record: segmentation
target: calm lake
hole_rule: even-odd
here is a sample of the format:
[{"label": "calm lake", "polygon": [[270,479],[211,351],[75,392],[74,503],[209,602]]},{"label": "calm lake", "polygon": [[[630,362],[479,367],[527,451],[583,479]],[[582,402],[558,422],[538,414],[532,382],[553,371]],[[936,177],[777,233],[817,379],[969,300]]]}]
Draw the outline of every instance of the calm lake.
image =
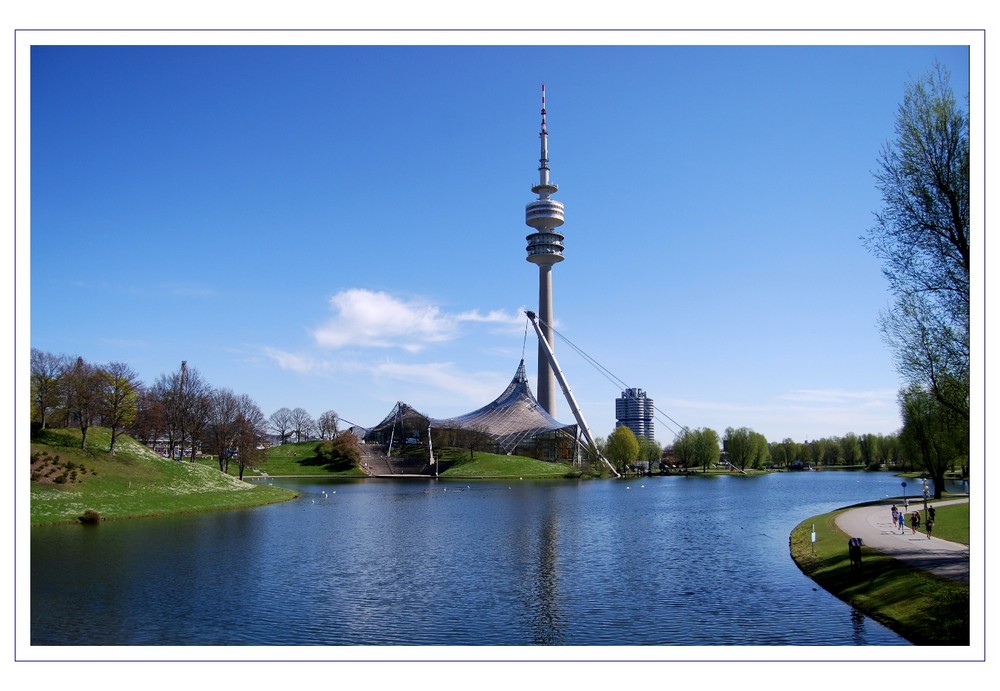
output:
[{"label": "calm lake", "polygon": [[858,502],[900,495],[900,478],[885,473],[804,472],[745,477],[656,477],[609,481],[503,481],[363,480],[355,481],[271,480],[302,491],[300,499],[274,506],[201,515],[31,529],[31,645],[279,646],[538,645],[591,646],[908,646],[908,642],[819,589],[799,571],[789,556],[788,533],[806,517]]}]

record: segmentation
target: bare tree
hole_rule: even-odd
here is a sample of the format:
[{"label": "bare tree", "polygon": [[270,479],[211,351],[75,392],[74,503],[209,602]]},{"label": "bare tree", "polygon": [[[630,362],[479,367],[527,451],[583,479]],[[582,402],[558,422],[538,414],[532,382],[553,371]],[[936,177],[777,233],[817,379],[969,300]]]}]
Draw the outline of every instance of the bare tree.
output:
[{"label": "bare tree", "polygon": [[303,437],[307,438],[312,436],[315,426],[315,422],[306,410],[300,407],[291,410],[291,420],[292,430],[296,436],[296,442],[302,441]]},{"label": "bare tree", "polygon": [[63,398],[63,378],[68,367],[67,358],[40,350],[32,347],[30,357],[30,384],[33,413],[38,415],[41,429],[45,429],[48,421],[48,413],[56,408],[61,402]]},{"label": "bare tree", "polygon": [[240,479],[243,478],[245,470],[259,464],[266,456],[268,421],[254,400],[245,394],[239,394],[237,398],[237,406],[235,447]]},{"label": "bare tree", "polygon": [[165,407],[157,389],[144,387],[139,391],[137,403],[137,413],[136,418],[130,429],[132,436],[147,446],[153,447],[162,435],[166,434],[167,427]]},{"label": "bare tree", "polygon": [[470,452],[470,461],[474,460],[474,455],[476,451],[482,451],[491,448],[493,438],[489,430],[485,425],[477,424],[463,430],[465,434],[466,445]]},{"label": "bare tree", "polygon": [[185,447],[189,442],[192,458],[195,452],[195,441],[207,422],[210,406],[209,398],[211,389],[195,368],[189,368],[186,362],[182,362],[180,370],[167,375],[161,375],[154,386],[154,390],[161,401],[164,408],[169,454],[171,458],[176,457],[175,451],[179,448],[181,458],[184,454]]},{"label": "bare tree", "polygon": [[117,439],[121,432],[135,421],[138,411],[138,393],[142,385],[136,372],[123,362],[112,362],[100,370],[99,375],[101,384],[98,408],[104,425],[110,428],[111,434],[109,453],[114,456]]},{"label": "bare tree", "polygon": [[290,433],[294,428],[292,420],[292,412],[288,407],[283,407],[272,413],[268,420],[271,429],[279,436],[280,444],[285,444],[286,440]]},{"label": "bare tree", "polygon": [[321,414],[317,421],[318,431],[321,439],[332,439],[337,436],[338,430],[339,417],[336,411],[328,410]]},{"label": "bare tree", "polygon": [[81,448],[86,449],[87,433],[98,412],[100,398],[101,378],[100,371],[94,366],[86,362],[82,357],[78,357],[66,374],[66,399],[68,412],[74,417],[82,435]]},{"label": "bare tree", "polygon": [[217,455],[220,472],[228,472],[228,461],[236,454],[236,444],[237,430],[236,423],[239,411],[239,404],[237,396],[232,390],[224,388],[214,391],[210,399],[211,403],[207,431],[207,437],[211,451]]}]

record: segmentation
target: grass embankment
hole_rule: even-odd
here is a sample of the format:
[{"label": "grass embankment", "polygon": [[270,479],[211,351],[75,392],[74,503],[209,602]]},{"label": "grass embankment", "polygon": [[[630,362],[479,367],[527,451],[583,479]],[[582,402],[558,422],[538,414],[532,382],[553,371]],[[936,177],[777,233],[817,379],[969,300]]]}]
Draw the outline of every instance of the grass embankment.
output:
[{"label": "grass embankment", "polygon": [[[568,464],[548,462],[520,456],[511,456],[477,451],[471,460],[468,449],[445,447],[434,450],[435,459],[450,467],[439,476],[446,478],[514,478],[518,477],[549,478],[580,477],[582,472]],[[342,462],[331,462],[318,454],[319,441],[311,440],[272,447],[260,469],[247,469],[244,477],[257,477],[264,472],[273,477],[306,477],[361,478],[368,476],[358,467]],[[217,460],[212,457],[205,457],[198,460],[201,464],[218,469]],[[230,465],[230,473],[235,474],[235,464]]]},{"label": "grass embankment", "polygon": [[288,500],[298,495],[292,490],[242,482],[207,465],[167,460],[126,435],[118,438],[114,457],[106,452],[110,444],[110,432],[102,427],[88,430],[88,447],[82,450],[80,431],[70,429],[42,430],[31,443],[32,470],[30,514],[31,525],[77,521],[87,510],[95,511],[102,520],[150,516],[256,506]]},{"label": "grass embankment", "polygon": [[[318,450],[321,441],[313,440],[295,443],[288,443],[268,449],[267,459],[263,463],[260,469],[246,469],[244,477],[260,476],[262,471],[272,476],[356,477],[366,477],[365,473],[359,468],[346,463],[334,462],[320,457]],[[203,462],[212,464],[218,470],[218,462],[213,458],[207,458]],[[230,473],[235,473],[235,464],[230,464]]]},{"label": "grass embankment", "polygon": [[[835,525],[836,516],[847,509],[809,518],[798,525],[790,535],[790,554],[803,572],[826,590],[872,618],[882,623],[912,643],[922,645],[968,645],[970,640],[969,585],[942,578],[866,547],[862,547],[863,565],[861,570],[851,568],[846,546],[848,536]],[[937,507],[934,536],[965,544],[969,542],[969,504]],[[810,541],[813,524],[817,533],[815,545]]]},{"label": "grass embankment", "polygon": [[524,478],[538,479],[553,478],[570,478],[581,477],[581,472],[568,464],[543,461],[527,457],[481,452],[476,452],[470,460],[468,449],[446,448],[439,451],[435,449],[435,457],[442,462],[454,462],[447,470],[441,473],[441,478],[470,478],[479,479]]}]

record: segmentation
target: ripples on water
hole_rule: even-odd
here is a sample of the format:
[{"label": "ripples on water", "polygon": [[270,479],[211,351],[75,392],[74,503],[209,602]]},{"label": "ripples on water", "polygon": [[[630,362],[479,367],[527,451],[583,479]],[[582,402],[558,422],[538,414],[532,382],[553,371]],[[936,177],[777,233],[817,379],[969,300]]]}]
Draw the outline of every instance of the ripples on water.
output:
[{"label": "ripples on water", "polygon": [[609,645],[903,645],[907,642],[815,587],[795,566],[788,553],[788,533],[806,516],[898,492],[894,477],[876,474],[831,472],[708,478],[648,478],[626,481],[476,483],[367,481],[343,483],[293,483],[304,495],[296,501],[257,509],[177,518],[106,523],[95,528],[58,526],[32,529],[32,643],[36,645]]}]

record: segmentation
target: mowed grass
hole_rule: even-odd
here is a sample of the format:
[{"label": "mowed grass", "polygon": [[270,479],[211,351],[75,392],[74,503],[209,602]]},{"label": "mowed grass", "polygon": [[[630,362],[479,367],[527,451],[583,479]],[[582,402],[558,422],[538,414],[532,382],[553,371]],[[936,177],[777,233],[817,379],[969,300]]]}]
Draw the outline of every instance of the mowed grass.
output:
[{"label": "mowed grass", "polygon": [[279,476],[297,476],[309,475],[339,477],[364,477],[365,473],[356,466],[352,466],[333,464],[317,456],[317,448],[322,441],[316,440],[295,443],[289,443],[272,447],[268,451],[268,456],[261,469],[270,475]]},{"label": "mowed grass", "polygon": [[454,461],[454,464],[441,474],[441,477],[466,478],[513,478],[517,477],[550,478],[579,477],[579,471],[567,464],[542,461],[526,457],[480,452],[475,452],[474,457],[470,459],[468,450],[454,448],[450,449],[435,450],[435,454],[441,461]]},{"label": "mowed grass", "polygon": [[[835,526],[835,518],[846,509],[810,518],[797,525],[790,537],[791,555],[803,572],[830,593],[893,630],[916,645],[968,645],[970,640],[969,585],[940,578],[920,569],[866,547],[862,547],[863,565],[860,570],[851,567],[846,547],[848,535]],[[949,524],[961,538],[962,510],[964,506],[964,540],[954,539],[968,545],[968,504],[937,508],[937,520],[944,526]],[[814,524],[817,536],[815,544],[811,543],[811,529]]]},{"label": "mowed grass", "polygon": [[[935,506],[935,513],[936,518],[932,532],[934,537],[967,545],[969,544],[969,503],[944,506]],[[921,516],[925,515],[921,509]],[[933,505],[932,501],[929,505]]]},{"label": "mowed grass", "polygon": [[80,449],[81,435],[77,429],[43,430],[31,444],[32,458],[49,458],[49,465],[66,469],[71,463],[76,474],[61,485],[31,481],[30,521],[34,525],[75,521],[88,509],[95,511],[105,520],[256,506],[288,500],[298,495],[292,490],[242,482],[207,465],[166,459],[126,436],[119,437],[114,457],[107,453],[110,442],[110,432],[102,428],[94,428],[88,431],[88,447]]},{"label": "mowed grass", "polygon": [[[359,467],[332,463],[317,456],[317,448],[321,442],[319,439],[294,443],[288,443],[268,449],[267,458],[256,467],[244,469],[244,477],[257,477],[265,473],[271,476],[359,477],[365,477],[365,474]],[[199,458],[199,463],[212,466],[218,471],[218,460],[214,457]],[[235,462],[230,462],[229,472],[232,476],[239,472]]]}]

